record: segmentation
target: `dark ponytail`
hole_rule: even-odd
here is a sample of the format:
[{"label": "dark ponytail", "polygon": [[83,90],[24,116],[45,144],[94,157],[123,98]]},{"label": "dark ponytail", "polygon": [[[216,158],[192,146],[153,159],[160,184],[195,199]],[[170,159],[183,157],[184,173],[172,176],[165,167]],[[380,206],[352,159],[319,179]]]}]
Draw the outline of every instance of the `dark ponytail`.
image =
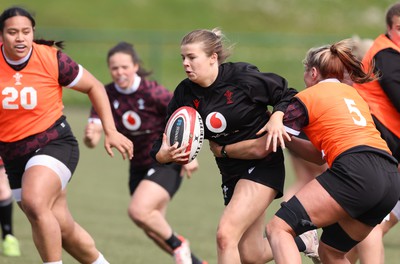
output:
[{"label": "dark ponytail", "polygon": [[59,49],[63,49],[65,45],[64,46],[64,41],[45,40],[43,39],[35,39],[34,42],[38,44],[41,44],[49,46],[55,46],[59,48]]}]

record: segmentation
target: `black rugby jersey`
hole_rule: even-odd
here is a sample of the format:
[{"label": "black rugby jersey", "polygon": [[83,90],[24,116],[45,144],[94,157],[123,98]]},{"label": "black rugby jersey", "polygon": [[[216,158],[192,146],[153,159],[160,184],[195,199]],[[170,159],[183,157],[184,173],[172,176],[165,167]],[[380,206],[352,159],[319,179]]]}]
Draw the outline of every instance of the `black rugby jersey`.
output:
[{"label": "black rugby jersey", "polygon": [[375,71],[380,72],[381,76],[379,83],[387,95],[389,99],[398,112],[400,112],[400,80],[400,65],[399,67],[400,59],[400,53],[390,48],[381,51],[376,54],[374,58],[375,60]]},{"label": "black rugby jersey", "polygon": [[[136,168],[144,168],[150,165],[154,162],[149,153],[154,142],[164,130],[166,123],[167,106],[171,99],[172,95],[166,88],[160,85],[155,81],[142,78],[140,84],[137,90],[130,94],[123,94],[116,90],[114,82],[105,86],[112,110],[113,116],[117,130],[131,140],[134,144],[134,158],[130,161],[132,166]],[[99,118],[92,106],[90,118]]]},{"label": "black rugby jersey", "polygon": [[[182,106],[190,106],[195,108],[199,113],[203,119],[205,131],[205,138],[213,141],[221,145],[231,144],[240,141],[257,138],[256,133],[266,124],[269,119],[269,115],[267,114],[268,106],[272,106],[274,111],[285,111],[291,99],[297,92],[294,88],[289,88],[286,79],[274,73],[261,73],[256,66],[242,62],[236,63],[224,63],[219,66],[219,72],[216,80],[211,86],[204,88],[193,82],[188,79],[183,80],[176,88],[172,99],[168,107],[168,117],[178,108]],[[234,167],[246,164],[250,161],[231,159],[217,158],[218,165],[224,167],[231,167],[234,172]],[[161,138],[155,144],[152,151],[153,158],[161,146]]]}]

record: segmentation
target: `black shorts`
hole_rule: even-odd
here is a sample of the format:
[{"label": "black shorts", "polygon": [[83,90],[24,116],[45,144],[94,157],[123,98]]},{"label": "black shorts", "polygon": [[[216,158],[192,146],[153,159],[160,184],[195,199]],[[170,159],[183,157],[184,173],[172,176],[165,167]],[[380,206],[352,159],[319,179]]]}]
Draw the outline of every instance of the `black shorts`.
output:
[{"label": "black shorts", "polygon": [[372,152],[354,152],[349,154],[343,154],[337,158],[329,169],[316,178],[319,182],[343,209],[352,217],[370,226],[374,226],[380,223],[390,212],[398,200],[400,195],[400,175],[397,169],[397,164],[388,157]]},{"label": "black shorts", "polygon": [[232,197],[235,187],[237,183],[240,179],[245,179],[253,181],[262,184],[271,188],[278,191],[275,200],[283,196],[284,183],[285,179],[285,170],[283,153],[281,148],[278,148],[277,153],[272,153],[265,158],[257,161],[254,165],[250,167],[245,170],[239,175],[235,177],[231,177],[221,184],[225,207],[229,203]]},{"label": "black shorts", "polygon": [[388,146],[391,151],[393,156],[400,162],[400,138],[398,137],[385,127],[378,119],[373,116],[373,119],[375,123],[376,127],[380,132],[381,133],[381,137],[386,141]]},{"label": "black shorts", "polygon": [[180,174],[182,166],[174,163],[169,165],[154,163],[153,166],[143,169],[136,169],[131,166],[130,170],[129,187],[131,196],[132,195],[142,180],[147,180],[152,181],[158,184],[166,190],[169,194],[170,198],[172,198],[179,188],[182,182],[182,178]]},{"label": "black shorts", "polygon": [[[58,120],[54,126],[43,132],[29,137],[20,141],[9,143],[2,143],[2,147],[11,154],[9,156],[5,155],[3,159],[4,159],[6,171],[9,179],[11,189],[17,189],[21,188],[22,178],[27,163],[32,157],[40,155],[45,155],[53,157],[65,165],[72,175],[74,172],[77,166],[79,158],[79,150],[78,143],[72,132],[70,127],[64,116]],[[26,145],[24,149],[17,152],[16,146],[21,146]]]}]

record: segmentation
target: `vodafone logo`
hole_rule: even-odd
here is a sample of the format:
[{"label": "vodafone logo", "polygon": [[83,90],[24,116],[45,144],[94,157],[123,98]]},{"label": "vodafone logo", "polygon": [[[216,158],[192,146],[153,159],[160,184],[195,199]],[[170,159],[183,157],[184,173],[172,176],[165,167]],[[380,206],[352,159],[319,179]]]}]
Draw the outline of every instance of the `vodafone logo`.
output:
[{"label": "vodafone logo", "polygon": [[227,127],[227,123],[225,118],[221,113],[217,112],[212,112],[206,116],[206,123],[207,129],[214,133],[219,133],[223,132],[226,128]]},{"label": "vodafone logo", "polygon": [[124,113],[122,117],[122,121],[125,127],[130,130],[137,130],[140,128],[141,124],[141,119],[139,115],[135,112],[133,111],[128,111]]}]

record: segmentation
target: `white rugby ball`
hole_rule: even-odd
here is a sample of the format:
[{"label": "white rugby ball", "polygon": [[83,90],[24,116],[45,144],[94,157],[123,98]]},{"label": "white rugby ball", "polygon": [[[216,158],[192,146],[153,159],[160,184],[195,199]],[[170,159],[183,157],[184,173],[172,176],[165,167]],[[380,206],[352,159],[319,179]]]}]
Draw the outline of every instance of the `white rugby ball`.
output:
[{"label": "white rugby ball", "polygon": [[178,147],[183,146],[181,145],[187,143],[188,145],[185,151],[186,152],[190,151],[189,157],[188,161],[182,164],[188,163],[196,158],[201,149],[203,143],[204,137],[204,127],[202,119],[200,115],[193,107],[184,106],[177,109],[170,117],[167,123],[165,128],[165,132],[167,137],[167,141],[171,146],[178,142]]}]

